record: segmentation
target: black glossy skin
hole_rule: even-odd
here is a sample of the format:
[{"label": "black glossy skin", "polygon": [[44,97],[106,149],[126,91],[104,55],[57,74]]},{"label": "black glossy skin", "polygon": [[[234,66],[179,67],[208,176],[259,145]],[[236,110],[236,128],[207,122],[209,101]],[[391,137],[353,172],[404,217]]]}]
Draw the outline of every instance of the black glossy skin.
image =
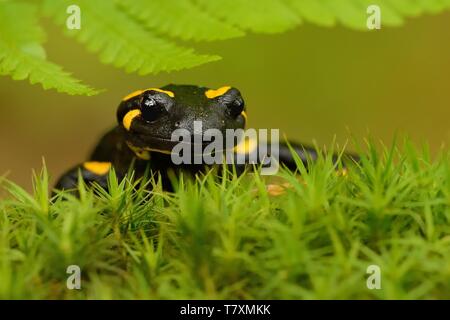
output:
[{"label": "black glossy skin", "polygon": [[[141,175],[148,166],[154,172],[159,172],[163,179],[164,188],[171,189],[168,180],[168,174],[171,170],[176,173],[182,171],[196,173],[206,168],[201,165],[174,165],[171,160],[170,155],[173,146],[179,142],[170,141],[173,130],[180,128],[186,129],[193,134],[193,121],[202,121],[203,131],[211,128],[220,129],[224,134],[226,129],[233,129],[244,128],[246,122],[244,101],[239,91],[232,87],[223,94],[213,98],[209,98],[204,94],[209,88],[187,85],[169,85],[159,89],[174,93],[174,98],[164,92],[149,90],[121,102],[117,111],[118,125],[102,138],[88,161],[110,162],[119,177],[124,176],[133,163],[136,176]],[[88,170],[82,164],[73,168],[61,177],[56,185],[56,189],[72,189],[76,187],[79,171],[86,182],[98,182],[101,186],[106,187],[106,174],[97,174]],[[279,157],[280,163],[292,169],[297,168],[287,145],[281,144]],[[312,148],[296,144],[291,144],[305,164],[308,156],[314,160],[317,156],[316,151]],[[123,126],[124,118],[131,110],[138,110],[142,113],[133,119],[128,129]],[[149,149],[150,159],[142,159],[130,148],[130,144],[133,148]]]}]

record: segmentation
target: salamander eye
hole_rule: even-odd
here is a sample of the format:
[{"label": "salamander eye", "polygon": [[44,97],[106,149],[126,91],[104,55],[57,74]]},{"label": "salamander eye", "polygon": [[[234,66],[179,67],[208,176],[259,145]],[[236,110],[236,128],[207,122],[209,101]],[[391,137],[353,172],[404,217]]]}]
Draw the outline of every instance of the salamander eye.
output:
[{"label": "salamander eye", "polygon": [[241,114],[244,109],[245,104],[244,103],[243,99],[241,97],[237,97],[236,99],[227,103],[227,110],[230,116],[234,118]]},{"label": "salamander eye", "polygon": [[156,120],[162,116],[163,114],[167,113],[167,111],[164,105],[163,101],[161,101],[156,97],[149,94],[147,94],[143,96],[143,97],[140,104],[140,107],[143,119],[149,122],[155,121]]}]

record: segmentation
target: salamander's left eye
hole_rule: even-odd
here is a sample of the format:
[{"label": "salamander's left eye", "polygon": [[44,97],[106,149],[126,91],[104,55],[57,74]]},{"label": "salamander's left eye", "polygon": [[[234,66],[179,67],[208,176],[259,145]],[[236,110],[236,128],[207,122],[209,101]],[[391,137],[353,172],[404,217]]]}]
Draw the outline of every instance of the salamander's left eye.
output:
[{"label": "salamander's left eye", "polygon": [[[224,87],[217,90],[209,90],[205,93],[208,98],[213,99],[217,99],[218,102],[225,107],[227,114],[233,118],[237,117],[243,112],[245,108],[245,104],[243,99],[239,91],[235,88],[228,87]],[[211,97],[211,91],[213,91],[213,95]],[[217,97],[215,96],[220,93]],[[221,92],[225,90],[225,92]]]},{"label": "salamander's left eye", "polygon": [[244,102],[242,98],[241,97],[237,97],[237,98],[227,104],[227,109],[229,114],[234,118],[241,114],[244,109]]},{"label": "salamander's left eye", "polygon": [[162,116],[163,114],[167,113],[167,111],[165,107],[163,102],[159,100],[155,97],[151,95],[146,95],[142,98],[140,108],[141,109],[142,117],[147,121],[151,122],[156,120]]}]

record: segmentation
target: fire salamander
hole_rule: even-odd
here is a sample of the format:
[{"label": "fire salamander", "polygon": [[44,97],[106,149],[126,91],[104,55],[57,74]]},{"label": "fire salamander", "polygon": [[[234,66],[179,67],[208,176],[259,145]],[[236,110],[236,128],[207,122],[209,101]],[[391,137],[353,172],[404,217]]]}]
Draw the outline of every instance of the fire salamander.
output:
[{"label": "fire salamander", "polygon": [[[74,167],[64,174],[58,181],[55,188],[60,190],[77,188],[79,173],[86,183],[96,182],[106,189],[108,173],[113,167],[118,177],[123,177],[132,165],[136,176],[141,176],[147,168],[160,174],[165,189],[170,189],[169,172],[179,173],[181,171],[195,174],[205,169],[205,165],[199,164],[176,164],[172,161],[171,152],[178,141],[173,141],[172,134],[176,129],[184,129],[192,135],[203,134],[209,129],[217,129],[225,138],[227,129],[244,129],[247,121],[247,115],[244,101],[238,89],[227,86],[214,90],[209,88],[190,85],[175,85],[171,84],[161,88],[152,88],[136,91],[126,96],[119,105],[116,113],[118,125],[103,136],[91,155],[88,161]],[[296,169],[296,165],[288,145],[280,142],[279,147],[279,163],[291,169]],[[305,164],[308,157],[314,161],[318,156],[315,148],[289,143]],[[254,148],[247,140],[246,147],[236,145],[233,149],[234,154],[247,153]],[[201,132],[195,132],[195,121],[201,121]],[[243,169],[245,165],[236,165],[237,169]],[[193,141],[190,147],[196,147]],[[201,151],[205,148],[202,142]]]}]

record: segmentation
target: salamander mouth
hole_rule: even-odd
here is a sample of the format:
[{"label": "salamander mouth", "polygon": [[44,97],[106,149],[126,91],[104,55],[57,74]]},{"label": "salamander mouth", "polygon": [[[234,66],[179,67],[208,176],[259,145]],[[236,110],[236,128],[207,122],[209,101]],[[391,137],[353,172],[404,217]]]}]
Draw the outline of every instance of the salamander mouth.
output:
[{"label": "salamander mouth", "polygon": [[[131,149],[138,149],[144,151],[157,152],[165,154],[172,154],[172,152],[179,152],[180,149],[186,150],[190,150],[192,155],[207,154],[211,154],[211,152],[205,152],[205,148],[209,146],[213,141],[209,141],[199,140],[202,142],[197,142],[195,138],[191,137],[191,142],[182,140],[179,141],[160,137],[150,136],[143,136],[135,136],[131,139],[127,141],[128,145],[133,147]],[[221,152],[225,151],[225,143],[223,143],[223,149],[214,149],[215,152]],[[199,137],[197,137],[197,141],[198,141]],[[176,147],[176,150],[173,149]]]}]

